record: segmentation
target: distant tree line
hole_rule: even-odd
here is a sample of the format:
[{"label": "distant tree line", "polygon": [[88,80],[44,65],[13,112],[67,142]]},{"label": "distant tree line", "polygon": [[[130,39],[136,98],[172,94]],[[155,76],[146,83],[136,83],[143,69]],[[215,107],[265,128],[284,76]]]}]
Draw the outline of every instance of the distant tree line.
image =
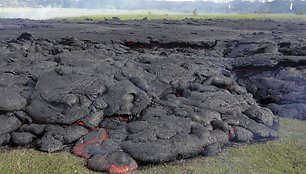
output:
[{"label": "distant tree line", "polygon": [[[268,1],[264,2],[260,0],[253,0],[249,1],[243,0],[233,0],[229,2],[220,0],[220,3],[211,2],[207,1],[183,2],[171,2],[167,1],[147,0],[0,0],[0,7],[50,7],[73,8],[102,9],[109,9],[132,10],[161,10],[185,12],[192,12],[196,9],[197,12],[218,13],[285,13],[302,13],[306,12],[306,0],[276,0],[269,2]],[[290,10],[291,3],[293,3],[291,8]]]}]

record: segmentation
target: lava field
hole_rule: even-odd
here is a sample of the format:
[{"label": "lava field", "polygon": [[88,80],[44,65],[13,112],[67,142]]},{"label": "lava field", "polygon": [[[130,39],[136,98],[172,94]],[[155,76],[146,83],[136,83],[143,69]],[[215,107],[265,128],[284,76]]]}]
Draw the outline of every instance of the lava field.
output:
[{"label": "lava field", "polygon": [[186,20],[178,21],[104,21],[100,22],[44,21],[19,20],[1,20],[0,31],[0,145],[8,147],[27,146],[49,153],[68,149],[77,156],[87,159],[87,165],[91,170],[112,173],[128,173],[144,165],[163,163],[201,155],[208,156],[215,155],[225,147],[234,143],[251,143],[270,140],[278,138],[278,116],[306,119],[306,45],[304,23],[296,22],[258,21],[253,20],[243,21]]}]

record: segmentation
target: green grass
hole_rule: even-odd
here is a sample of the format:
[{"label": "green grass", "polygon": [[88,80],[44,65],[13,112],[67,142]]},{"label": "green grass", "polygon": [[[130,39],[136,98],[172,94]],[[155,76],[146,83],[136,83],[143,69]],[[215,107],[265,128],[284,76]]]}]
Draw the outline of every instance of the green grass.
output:
[{"label": "green grass", "polygon": [[93,173],[84,167],[85,162],[83,159],[76,157],[72,155],[68,152],[64,152],[52,154],[43,153],[32,149],[20,149],[16,150],[11,150],[1,151],[0,158],[0,173],[3,174],[86,174]]},{"label": "green grass", "polygon": [[235,20],[246,19],[253,20],[251,19],[260,20],[265,20],[269,19],[274,20],[300,20],[305,21],[306,19],[306,15],[286,14],[238,14],[234,13],[226,14],[202,14],[194,15],[187,13],[166,13],[159,12],[155,13],[139,13],[119,14],[115,14],[93,15],[87,15],[75,17],[61,18],[58,19],[82,20],[99,20],[110,19],[113,17],[118,17],[122,20],[140,20],[144,18],[146,18],[149,20],[167,19],[168,20],[181,20],[186,18],[201,19],[214,19],[212,20],[224,19]]},{"label": "green grass", "polygon": [[[281,138],[276,141],[272,141],[265,143],[255,144],[244,146],[228,148],[216,157],[199,157],[194,159],[176,162],[168,164],[156,166],[149,166],[134,173],[141,174],[164,174],[172,173],[175,174],[181,174],[222,173],[226,174],[235,173],[259,173],[306,173],[306,122],[289,119],[281,119],[280,134]],[[3,150],[0,154],[0,174],[39,174],[43,173],[60,174],[70,174],[74,173],[79,174],[87,174],[95,173],[88,170],[84,167],[85,161],[82,159],[74,156],[67,152],[52,154],[43,153],[30,149],[20,149],[16,150]]]}]

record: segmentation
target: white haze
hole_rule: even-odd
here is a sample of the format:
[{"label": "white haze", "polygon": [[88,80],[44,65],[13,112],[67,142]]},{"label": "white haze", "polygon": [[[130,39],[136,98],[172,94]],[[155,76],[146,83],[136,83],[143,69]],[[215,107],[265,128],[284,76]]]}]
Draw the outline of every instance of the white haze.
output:
[{"label": "white haze", "polygon": [[42,7],[40,8],[11,8],[3,9],[5,8],[0,9],[0,18],[20,18],[27,19],[44,20],[53,18],[64,17],[71,17],[87,15],[93,15],[114,14],[122,14],[127,13],[130,11],[120,10],[113,10],[93,9],[85,9],[65,8],[60,8],[46,7]]},{"label": "white haze", "polygon": [[[113,8],[113,7],[105,9],[83,9],[87,7],[85,7],[81,9],[71,8],[61,8],[62,6],[60,5],[56,7],[46,6],[48,7],[34,8],[12,8],[0,7],[0,18],[23,18],[41,20],[54,18],[61,17],[71,17],[75,16],[94,15],[103,15],[107,14],[116,15],[126,13],[148,13],[148,11],[155,12],[154,10],[136,10],[131,11],[123,10],[115,10],[117,9],[109,10]],[[226,3],[231,1],[233,0],[201,0],[204,1],[210,1]],[[155,0],[158,1],[178,1],[176,2],[185,1],[200,1],[198,0]],[[195,9],[188,9],[184,5],[183,9],[186,10],[181,12],[186,12],[191,13]],[[288,5],[288,9],[292,10],[293,6],[291,3],[290,8]],[[227,9],[231,9],[231,4],[229,4]],[[261,0],[262,2],[267,1],[272,1],[270,0]],[[253,1],[254,3],[254,0],[242,0],[245,1]],[[127,2],[134,2],[131,0],[127,0]],[[168,12],[161,12],[164,13],[170,13]],[[194,2],[189,2],[192,3]],[[124,9],[126,8],[121,8]]]}]

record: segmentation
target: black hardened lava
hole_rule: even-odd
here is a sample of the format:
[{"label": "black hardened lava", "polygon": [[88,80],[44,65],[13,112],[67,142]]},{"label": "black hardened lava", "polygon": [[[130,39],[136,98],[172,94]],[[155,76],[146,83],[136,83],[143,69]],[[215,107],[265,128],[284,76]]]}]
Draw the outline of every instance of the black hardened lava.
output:
[{"label": "black hardened lava", "polygon": [[[132,42],[104,44],[70,38],[55,40],[34,38],[30,33],[24,33],[20,37],[0,43],[0,145],[21,146],[32,145],[42,151],[48,152],[61,151],[65,145],[72,145],[71,152],[80,157],[88,159],[87,164],[89,168],[96,171],[114,173],[126,173],[136,170],[139,165],[162,163],[202,155],[213,155],[232,142],[249,142],[274,139],[278,137],[277,129],[278,119],[272,111],[280,115],[286,112],[279,108],[288,106],[288,101],[297,106],[304,102],[305,90],[305,80],[299,79],[305,76],[305,67],[274,67],[277,59],[269,61],[254,57],[243,57],[256,55],[256,47],[248,54],[243,44],[243,52],[234,49],[239,49],[239,43],[232,47],[227,44],[223,45],[228,57],[204,56],[211,52],[216,53],[215,47],[219,42],[209,46],[194,46],[194,43],[157,43],[146,45]],[[248,67],[251,59],[256,62],[253,66],[260,66],[260,62],[264,62],[265,66],[272,65],[265,71],[246,71],[242,76],[238,67]],[[291,97],[283,89],[289,90],[294,88],[283,84],[287,77],[296,83],[295,89],[300,98]],[[265,90],[269,84],[278,92],[282,94],[282,98],[277,100]],[[135,47],[145,49],[144,52],[134,51]],[[188,49],[187,53],[177,49],[177,45],[181,49]],[[241,58],[232,57],[238,51]],[[259,49],[258,55],[268,49]],[[260,106],[257,101],[265,105]]]},{"label": "black hardened lava", "polygon": [[236,75],[238,79],[238,84],[245,86],[248,91],[253,94],[255,98],[260,105],[268,108],[275,114],[282,117],[286,117],[295,118],[299,119],[306,120],[306,68],[305,57],[285,57],[285,56],[278,60],[280,61],[272,65],[244,66],[238,66],[233,68],[232,70]]}]

